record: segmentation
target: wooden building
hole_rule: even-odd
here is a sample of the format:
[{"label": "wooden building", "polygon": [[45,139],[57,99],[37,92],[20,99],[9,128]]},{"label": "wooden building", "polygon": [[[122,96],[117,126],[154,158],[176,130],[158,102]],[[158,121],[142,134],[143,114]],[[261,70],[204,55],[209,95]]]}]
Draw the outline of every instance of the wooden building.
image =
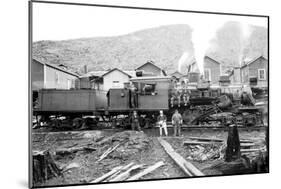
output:
[{"label": "wooden building", "polygon": [[49,88],[56,89],[68,89],[75,88],[75,83],[78,79],[79,82],[79,75],[68,70],[67,69],[66,67],[62,67],[35,59],[33,59],[32,62],[31,68],[31,72],[32,90],[35,91],[41,89],[51,89]]},{"label": "wooden building", "polygon": [[231,84],[239,84],[243,83],[241,81],[241,68],[239,67],[234,67],[230,74],[229,73],[229,77]]},{"label": "wooden building", "polygon": [[135,71],[124,71],[117,68],[115,68],[105,72],[101,75],[97,76],[98,74],[95,76],[92,75],[91,84],[91,88],[107,91],[110,89],[115,88],[124,88],[125,84],[128,83],[130,78],[135,76]]},{"label": "wooden building", "polygon": [[258,57],[257,57],[248,62],[245,62],[241,67],[241,79],[244,84],[247,84],[251,86],[252,87],[268,87],[268,60],[264,56],[260,56]]},{"label": "wooden building", "polygon": [[162,69],[154,64],[152,61],[149,61],[139,67],[135,69],[137,76],[141,77],[150,76],[167,76],[166,72]]},{"label": "wooden building", "polygon": [[204,59],[204,79],[212,84],[218,84],[220,79],[221,71],[221,63],[208,56],[205,56]]}]

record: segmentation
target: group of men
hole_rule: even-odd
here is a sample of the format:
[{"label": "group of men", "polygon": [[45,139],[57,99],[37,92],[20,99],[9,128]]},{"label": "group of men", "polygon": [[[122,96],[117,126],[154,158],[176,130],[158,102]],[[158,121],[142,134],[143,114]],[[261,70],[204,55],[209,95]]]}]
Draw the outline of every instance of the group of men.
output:
[{"label": "group of men", "polygon": [[[172,124],[174,128],[174,136],[180,136],[181,134],[181,128],[183,121],[181,114],[177,111],[176,109],[172,117]],[[157,125],[159,128],[160,136],[164,135],[163,134],[163,129],[164,131],[165,136],[168,136],[167,122],[167,118],[164,114],[162,110],[160,110],[160,113],[158,117],[157,118]],[[132,130],[141,131],[140,125],[139,122],[139,117],[136,110],[135,112],[134,110],[132,117],[131,115],[131,120]]]}]

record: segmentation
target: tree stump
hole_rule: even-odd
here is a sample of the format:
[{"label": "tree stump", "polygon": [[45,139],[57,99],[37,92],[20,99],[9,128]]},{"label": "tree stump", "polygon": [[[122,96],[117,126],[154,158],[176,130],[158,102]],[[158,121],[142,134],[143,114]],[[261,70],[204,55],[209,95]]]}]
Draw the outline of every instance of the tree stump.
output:
[{"label": "tree stump", "polygon": [[227,145],[225,157],[225,161],[229,162],[232,161],[239,159],[241,155],[240,150],[240,142],[239,137],[238,130],[236,125],[230,125],[229,127],[228,134]]},{"label": "tree stump", "polygon": [[61,171],[56,164],[50,152],[48,151],[36,151],[38,152],[33,152],[33,183],[40,183],[44,182],[49,179],[55,177],[61,176],[62,175]]}]

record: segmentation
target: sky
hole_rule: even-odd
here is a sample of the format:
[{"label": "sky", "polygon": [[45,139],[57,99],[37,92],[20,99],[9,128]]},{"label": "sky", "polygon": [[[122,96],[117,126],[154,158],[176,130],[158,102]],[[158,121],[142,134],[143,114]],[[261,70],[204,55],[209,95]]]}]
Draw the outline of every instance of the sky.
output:
[{"label": "sky", "polygon": [[[95,37],[115,36],[122,35],[144,29],[174,24],[188,24],[192,29],[192,41],[195,49],[194,56],[198,64],[199,70],[202,74],[203,68],[203,62],[205,54],[210,45],[210,40],[214,38],[217,30],[221,28],[226,22],[235,21],[240,23],[245,39],[251,34],[249,25],[253,25],[267,27],[267,19],[263,17],[235,16],[229,15],[206,14],[198,13],[177,12],[145,10],[100,7],[71,5],[34,3],[33,6],[33,41],[46,40],[62,40],[82,38]],[[178,67],[182,67],[180,61]]]},{"label": "sky", "polygon": [[110,36],[122,35],[125,34],[143,29],[157,27],[162,25],[177,24],[187,24],[194,29],[194,32],[202,29],[200,36],[204,31],[204,35],[208,35],[228,21],[238,21],[245,25],[250,24],[267,27],[267,18],[237,16],[221,15],[190,13],[180,12],[169,12],[145,10],[127,9],[84,6],[63,5],[57,4],[51,4],[33,3],[33,41],[44,40],[61,40],[87,37]]}]

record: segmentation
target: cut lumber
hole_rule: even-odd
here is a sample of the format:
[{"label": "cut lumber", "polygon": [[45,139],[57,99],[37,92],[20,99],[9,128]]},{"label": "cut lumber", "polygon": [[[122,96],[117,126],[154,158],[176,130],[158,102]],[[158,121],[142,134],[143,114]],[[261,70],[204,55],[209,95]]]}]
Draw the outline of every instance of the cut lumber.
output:
[{"label": "cut lumber", "polygon": [[110,148],[107,150],[106,151],[104,154],[102,154],[97,162],[98,162],[104,159],[105,158],[112,152],[121,144],[119,142],[118,144],[111,148]]},{"label": "cut lumber", "polygon": [[183,172],[189,176],[204,176],[204,174],[191,163],[186,161],[183,157],[176,152],[174,150],[170,144],[164,140],[160,138],[158,138],[159,143],[160,143],[166,152],[175,162],[183,171]]},{"label": "cut lumber", "polygon": [[112,175],[106,180],[109,181],[116,177],[118,175],[122,172],[127,170],[128,169],[135,164],[132,162],[128,164],[129,165],[124,166]]},{"label": "cut lumber", "polygon": [[63,155],[68,154],[75,153],[79,151],[96,151],[96,148],[95,148],[88,146],[81,146],[79,147],[62,148],[58,149],[55,151],[55,155]]},{"label": "cut lumber", "polygon": [[196,145],[207,144],[211,145],[209,144],[214,144],[217,142],[210,142],[196,141],[184,141],[184,145]]},{"label": "cut lumber", "polygon": [[252,143],[244,143],[240,144],[241,148],[243,147],[246,148],[256,146],[258,144]]},{"label": "cut lumber", "polygon": [[152,172],[158,168],[164,165],[164,163],[165,162],[161,161],[159,162],[158,162],[151,166],[146,168],[146,169],[139,173],[127,179],[128,181],[135,180],[136,180]]},{"label": "cut lumber", "polygon": [[131,176],[131,172],[138,169],[142,168],[144,165],[140,164],[142,165],[135,165],[130,168],[124,172],[120,174],[114,178],[110,180],[111,182],[118,181],[123,181],[130,177]]},{"label": "cut lumber", "polygon": [[222,139],[208,138],[194,137],[188,137],[189,139],[202,141],[206,141],[219,142],[224,142],[224,140]]},{"label": "cut lumber", "polygon": [[89,183],[97,183],[102,181],[106,179],[121,169],[122,169],[123,166],[118,166],[114,168],[109,172],[105,174],[100,177],[95,179],[95,180],[90,181]]},{"label": "cut lumber", "polygon": [[264,151],[267,149],[263,148],[260,148],[256,149],[241,149],[242,154],[243,153],[254,152]]}]

